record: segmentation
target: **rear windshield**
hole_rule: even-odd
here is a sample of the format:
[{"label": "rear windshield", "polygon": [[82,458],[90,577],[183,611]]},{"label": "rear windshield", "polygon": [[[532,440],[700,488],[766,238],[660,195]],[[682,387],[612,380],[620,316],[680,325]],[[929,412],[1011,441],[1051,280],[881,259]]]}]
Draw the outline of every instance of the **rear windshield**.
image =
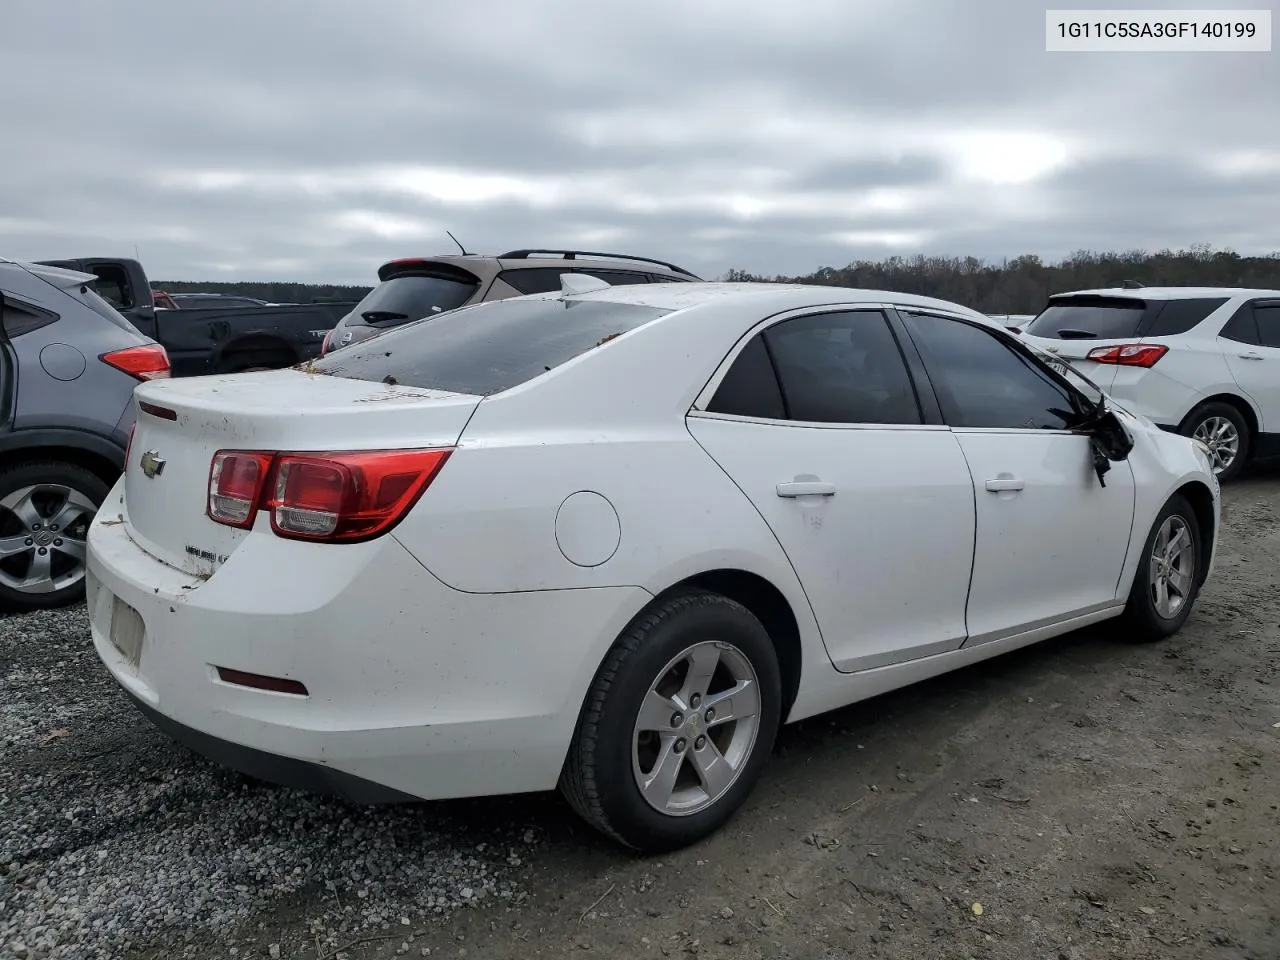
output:
[{"label": "rear windshield", "polygon": [[375,381],[482,396],[502,392],[534,378],[617,336],[667,314],[669,310],[631,304],[552,298],[516,299],[487,302],[421,322],[412,323],[333,353],[311,365],[314,371],[358,380]]},{"label": "rear windshield", "polygon": [[1057,339],[1120,339],[1136,337],[1147,304],[1140,299],[1094,297],[1053,300],[1025,329],[1026,333],[1037,337]]},{"label": "rear windshield", "polygon": [[392,326],[430,316],[436,313],[455,309],[463,305],[475,292],[479,282],[467,282],[450,278],[416,275],[402,275],[383,282],[374,288],[353,310],[348,321],[375,326]]}]

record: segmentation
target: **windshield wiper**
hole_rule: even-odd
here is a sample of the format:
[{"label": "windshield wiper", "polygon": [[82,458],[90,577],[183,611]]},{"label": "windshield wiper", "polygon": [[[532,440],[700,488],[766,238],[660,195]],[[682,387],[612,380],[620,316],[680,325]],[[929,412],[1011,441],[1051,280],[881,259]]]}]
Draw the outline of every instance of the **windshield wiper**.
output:
[{"label": "windshield wiper", "polygon": [[375,323],[396,320],[405,320],[409,319],[409,315],[401,312],[374,310],[362,312],[361,317],[370,323]]},{"label": "windshield wiper", "polygon": [[1099,339],[1098,335],[1094,332],[1072,328],[1064,328],[1056,331],[1059,338],[1064,340],[1075,339]]}]

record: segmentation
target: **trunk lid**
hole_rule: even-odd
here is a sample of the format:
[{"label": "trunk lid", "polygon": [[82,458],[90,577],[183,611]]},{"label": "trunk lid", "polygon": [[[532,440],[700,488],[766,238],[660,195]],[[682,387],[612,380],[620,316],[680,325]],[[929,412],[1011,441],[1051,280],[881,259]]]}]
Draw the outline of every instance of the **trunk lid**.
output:
[{"label": "trunk lid", "polygon": [[318,452],[454,446],[481,397],[342,378],[288,369],[150,382],[136,388],[137,423],[125,472],[126,529],[137,544],[161,561],[197,575],[212,574],[250,532],[213,522],[206,514],[210,468],[214,453],[223,449]]}]

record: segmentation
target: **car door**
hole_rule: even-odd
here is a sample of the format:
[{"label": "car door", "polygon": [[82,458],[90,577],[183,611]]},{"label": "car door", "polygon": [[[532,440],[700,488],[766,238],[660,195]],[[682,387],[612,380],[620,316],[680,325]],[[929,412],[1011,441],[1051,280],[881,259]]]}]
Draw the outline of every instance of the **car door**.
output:
[{"label": "car door", "polygon": [[1011,337],[973,320],[899,308],[906,328],[922,356],[943,415],[964,453],[976,492],[976,544],[966,617],[970,644],[988,642],[1115,605],[1133,524],[1135,493],[1132,470],[1127,460],[1112,464],[1103,484],[1095,470],[1090,436],[1075,427],[1082,421],[1083,396]]},{"label": "car door", "polygon": [[1220,334],[1218,340],[1233,378],[1242,390],[1253,402],[1260,414],[1258,452],[1267,455],[1280,453],[1280,443],[1269,436],[1280,432],[1280,362],[1280,300],[1261,300],[1245,304],[1226,324]]},{"label": "car door", "polygon": [[956,649],[965,640],[965,612],[975,533],[974,491],[957,439],[941,424],[935,403],[923,405],[890,320],[880,308],[842,308],[785,315],[757,328],[728,359],[687,420],[690,433],[754,504],[786,553],[806,593],[835,667],[849,673]]}]

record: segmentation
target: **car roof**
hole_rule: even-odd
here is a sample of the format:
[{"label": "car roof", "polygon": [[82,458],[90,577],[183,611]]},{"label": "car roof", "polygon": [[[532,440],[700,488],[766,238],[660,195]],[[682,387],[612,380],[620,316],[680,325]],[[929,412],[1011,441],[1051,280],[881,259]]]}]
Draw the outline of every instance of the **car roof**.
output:
[{"label": "car roof", "polygon": [[1184,299],[1210,297],[1280,297],[1280,291],[1260,288],[1171,286],[1167,287],[1144,287],[1102,288],[1056,293],[1051,295],[1050,299],[1078,296],[1093,296],[1120,297],[1138,299]]},{"label": "car roof", "polygon": [[[925,296],[871,289],[852,288],[813,284],[793,284],[762,282],[703,282],[614,286],[585,293],[567,295],[570,300],[590,300],[647,306],[674,312],[730,299],[740,299],[762,317],[771,313],[817,306],[857,303],[887,303],[945,311],[981,321],[992,327],[997,326],[990,318],[979,312],[955,303]],[[560,292],[537,295],[549,298],[563,296]]]},{"label": "car roof", "polygon": [[483,267],[513,270],[556,268],[572,270],[576,268],[608,269],[693,277],[697,275],[678,265],[654,259],[621,253],[611,253],[530,249],[510,251],[500,255],[470,254],[445,254],[399,257],[386,262],[380,268],[379,273],[388,266],[399,263],[430,263],[453,264],[469,268]]}]

